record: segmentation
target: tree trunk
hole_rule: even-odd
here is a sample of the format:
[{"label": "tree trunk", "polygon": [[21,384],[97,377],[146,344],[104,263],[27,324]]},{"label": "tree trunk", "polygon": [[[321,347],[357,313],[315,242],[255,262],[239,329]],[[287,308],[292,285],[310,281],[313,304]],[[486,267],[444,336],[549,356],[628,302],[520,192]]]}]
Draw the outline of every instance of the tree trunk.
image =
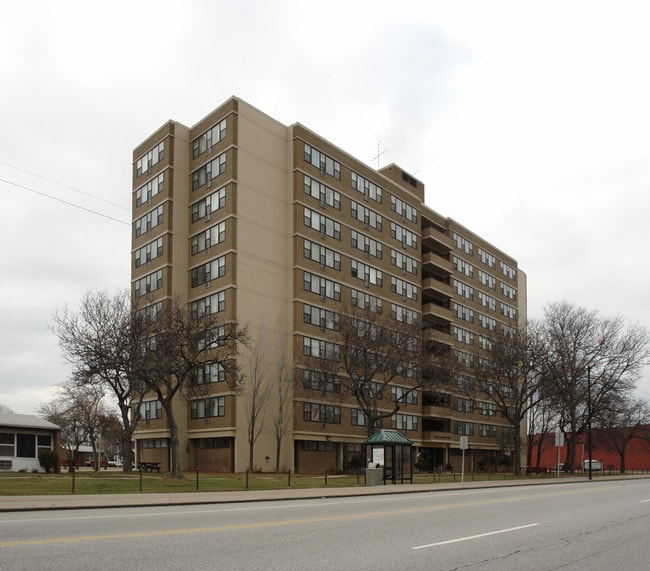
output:
[{"label": "tree trunk", "polygon": [[170,450],[171,454],[170,463],[170,471],[169,478],[184,479],[180,469],[180,458],[179,441],[178,428],[172,410],[172,403],[169,401],[160,401],[163,407],[167,416],[167,422],[170,435]]},{"label": "tree trunk", "polygon": [[519,476],[521,471],[521,458],[522,440],[520,430],[520,426],[517,424],[514,428],[514,472],[515,476]]}]

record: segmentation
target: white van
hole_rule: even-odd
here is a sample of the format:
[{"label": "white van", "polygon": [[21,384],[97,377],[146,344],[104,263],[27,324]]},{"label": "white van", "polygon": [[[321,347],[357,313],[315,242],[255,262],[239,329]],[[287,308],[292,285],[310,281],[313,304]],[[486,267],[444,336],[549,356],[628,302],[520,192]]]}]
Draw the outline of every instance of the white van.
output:
[{"label": "white van", "polygon": [[[592,472],[595,471],[602,471],[603,469],[602,461],[592,459],[591,464],[591,468]],[[589,460],[584,460],[583,463],[583,472],[588,472],[589,470]]]}]

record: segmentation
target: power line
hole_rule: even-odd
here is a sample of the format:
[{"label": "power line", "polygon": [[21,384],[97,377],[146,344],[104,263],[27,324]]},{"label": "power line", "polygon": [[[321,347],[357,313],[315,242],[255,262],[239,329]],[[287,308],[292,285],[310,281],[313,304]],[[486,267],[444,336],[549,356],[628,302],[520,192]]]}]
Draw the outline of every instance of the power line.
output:
[{"label": "power line", "polygon": [[132,224],[130,223],[107,215],[102,213],[56,197],[20,184],[1,178],[0,181],[8,184],[36,194],[56,201],[79,209],[117,222],[129,226]]},{"label": "power line", "polygon": [[130,208],[110,201],[78,189],[74,187],[67,185],[25,169],[0,161],[0,164],[14,169],[57,185],[74,191],[81,194],[95,199],[128,211],[130,210]]}]

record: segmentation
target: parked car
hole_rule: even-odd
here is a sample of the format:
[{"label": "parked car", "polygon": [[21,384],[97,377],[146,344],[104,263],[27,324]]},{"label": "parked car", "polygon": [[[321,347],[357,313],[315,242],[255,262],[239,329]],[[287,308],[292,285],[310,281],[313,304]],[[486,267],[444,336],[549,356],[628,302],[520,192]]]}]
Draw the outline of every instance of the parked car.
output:
[{"label": "parked car", "polygon": [[109,460],[108,463],[108,467],[115,467],[120,468],[123,466],[123,462],[121,460],[117,459],[113,460]]}]

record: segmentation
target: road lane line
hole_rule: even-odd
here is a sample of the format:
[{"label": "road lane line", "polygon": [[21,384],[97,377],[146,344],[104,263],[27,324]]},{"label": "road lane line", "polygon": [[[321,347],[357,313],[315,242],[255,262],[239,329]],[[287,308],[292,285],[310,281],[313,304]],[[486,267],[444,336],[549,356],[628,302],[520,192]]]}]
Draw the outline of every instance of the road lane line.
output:
[{"label": "road lane line", "polygon": [[471,540],[504,533],[515,531],[532,527],[539,525],[538,523],[534,523],[521,526],[500,530],[455,539],[423,545],[413,547],[414,550],[427,548],[451,544]]},{"label": "road lane line", "polygon": [[645,499],[647,500],[642,500],[638,503],[643,503],[650,502],[650,499]]}]

